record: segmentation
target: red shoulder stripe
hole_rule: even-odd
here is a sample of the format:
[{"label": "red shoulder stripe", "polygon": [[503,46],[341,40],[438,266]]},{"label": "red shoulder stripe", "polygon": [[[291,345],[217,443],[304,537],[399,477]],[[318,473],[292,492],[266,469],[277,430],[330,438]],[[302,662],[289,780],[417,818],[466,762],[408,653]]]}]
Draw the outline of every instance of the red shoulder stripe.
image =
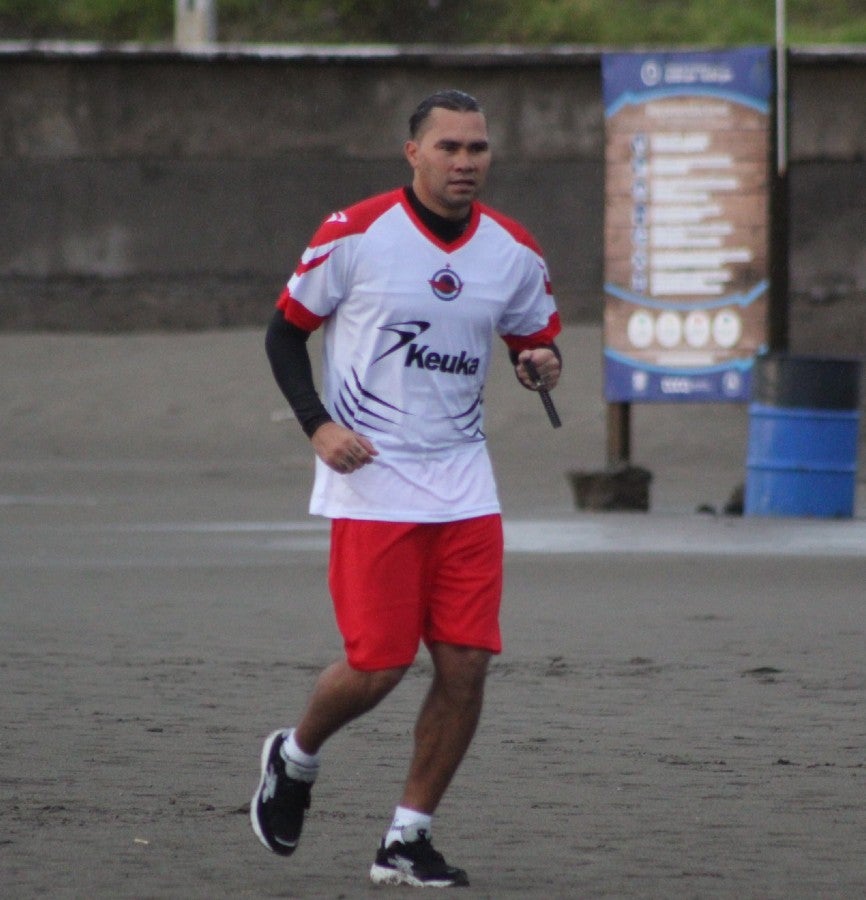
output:
[{"label": "red shoulder stripe", "polygon": [[402,189],[398,188],[362,201],[344,209],[332,213],[320,226],[310,243],[310,247],[317,247],[348,236],[362,233],[385,212],[399,202],[402,195]]},{"label": "red shoulder stripe", "polygon": [[301,261],[298,265],[294,274],[298,276],[302,275],[311,270],[316,268],[321,265],[326,261],[333,251],[332,249],[306,262]]},{"label": "red shoulder stripe", "polygon": [[522,224],[492,208],[483,204],[479,204],[482,213],[486,215],[506,230],[518,243],[522,244],[532,250],[539,255],[542,255],[542,250],[534,237]]}]

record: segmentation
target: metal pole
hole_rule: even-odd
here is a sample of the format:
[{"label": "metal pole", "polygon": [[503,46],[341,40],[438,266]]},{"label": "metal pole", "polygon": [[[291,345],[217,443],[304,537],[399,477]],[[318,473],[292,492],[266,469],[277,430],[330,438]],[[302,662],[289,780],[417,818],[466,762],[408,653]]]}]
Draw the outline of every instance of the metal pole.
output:
[{"label": "metal pole", "polygon": [[216,42],[217,36],[217,25],[216,6],[217,0],[175,0],[175,43],[180,46],[194,46]]},{"label": "metal pole", "polygon": [[774,352],[787,352],[789,341],[789,208],[788,161],[788,127],[787,54],[785,32],[785,0],[776,0],[776,41],[775,50],[776,80],[775,139],[776,170],[771,182],[770,280],[771,284],[768,330],[768,349]]},{"label": "metal pole", "polygon": [[776,84],[777,106],[776,114],[777,124],[777,173],[781,176],[785,176],[787,169],[787,65],[785,0],[776,0]]}]

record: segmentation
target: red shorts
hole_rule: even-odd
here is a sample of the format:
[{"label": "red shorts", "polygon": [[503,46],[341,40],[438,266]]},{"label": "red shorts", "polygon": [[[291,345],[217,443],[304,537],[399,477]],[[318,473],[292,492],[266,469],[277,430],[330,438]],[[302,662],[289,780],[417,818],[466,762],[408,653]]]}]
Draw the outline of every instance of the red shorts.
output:
[{"label": "red shorts", "polygon": [[452,522],[425,524],[338,519],[332,521],[329,580],[338,626],[343,637],[349,665],[362,671],[408,666],[414,660],[421,640],[428,644],[440,642],[501,652],[499,613],[502,589],[503,537],[501,515],[495,514]]}]

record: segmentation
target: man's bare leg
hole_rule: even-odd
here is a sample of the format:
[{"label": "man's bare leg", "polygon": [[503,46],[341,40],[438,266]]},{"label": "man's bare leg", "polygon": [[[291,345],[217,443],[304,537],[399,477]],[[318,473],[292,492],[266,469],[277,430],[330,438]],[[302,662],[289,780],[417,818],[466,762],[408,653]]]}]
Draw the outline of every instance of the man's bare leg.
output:
[{"label": "man's bare leg", "polygon": [[295,851],[301,834],[306,810],[310,807],[310,791],[318,771],[318,752],[326,739],[343,725],[372,708],[399,683],[407,667],[390,669],[379,672],[364,672],[352,669],[346,662],[340,661],[330,666],[319,676],[300,724],[293,734],[280,730],[273,732],[265,741],[262,753],[261,778],[250,805],[251,824],[256,835],[267,848],[283,856],[291,855]]},{"label": "man's bare leg", "polygon": [[337,661],[321,673],[299,723],[296,727],[294,737],[300,748],[310,755],[315,755],[327,739],[346,724],[374,708],[400,682],[408,667],[393,668],[377,671],[364,671],[353,669],[346,661]]},{"label": "man's bare leg", "polygon": [[440,643],[429,647],[435,670],[433,681],[421,709],[416,723],[414,752],[400,805],[427,814],[434,812],[458,768],[473,738],[482,710],[485,679],[490,656],[489,651]]}]

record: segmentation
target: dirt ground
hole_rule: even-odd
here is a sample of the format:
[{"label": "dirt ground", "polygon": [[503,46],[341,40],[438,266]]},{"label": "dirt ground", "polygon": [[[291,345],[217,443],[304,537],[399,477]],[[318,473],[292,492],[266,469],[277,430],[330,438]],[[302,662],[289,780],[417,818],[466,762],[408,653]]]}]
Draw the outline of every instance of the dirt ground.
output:
[{"label": "dirt ground", "polygon": [[[296,716],[319,669],[341,652],[325,589],[327,531],[305,513],[312,466],[308,449],[269,378],[259,329],[201,333],[114,335],[0,334],[0,676],[3,718],[0,727],[0,894],[12,898],[355,898],[402,890],[368,887],[366,873],[401,787],[414,717],[430,673],[424,655],[384,705],[330,741],[301,846],[289,861],[269,854],[254,838],[247,817],[263,737]],[[590,513],[574,510],[564,473],[603,465],[604,408],[599,394],[599,329],[574,326],[562,336],[567,373],[556,397],[565,426],[551,431],[536,398],[516,388],[504,362],[493,373],[487,396],[488,430],[502,490],[508,551],[503,622],[506,650],[493,665],[480,732],[436,818],[434,839],[448,858],[468,870],[472,886],[461,896],[493,898],[848,898],[866,895],[864,596],[866,533],[862,495],[853,520],[766,519],[694,513],[698,505],[720,506],[742,476],[747,412],[740,406],[641,408],[635,416],[635,456],[654,473],[650,513]]]}]

